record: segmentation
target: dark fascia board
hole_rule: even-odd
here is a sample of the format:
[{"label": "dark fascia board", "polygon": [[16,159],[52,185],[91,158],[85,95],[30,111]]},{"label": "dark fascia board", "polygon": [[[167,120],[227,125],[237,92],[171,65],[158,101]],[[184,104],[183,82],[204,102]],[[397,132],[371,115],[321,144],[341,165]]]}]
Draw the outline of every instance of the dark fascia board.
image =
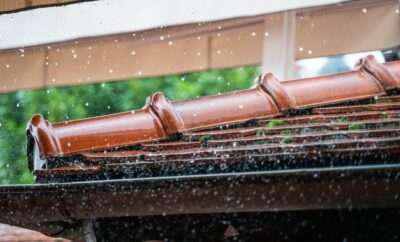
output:
[{"label": "dark fascia board", "polygon": [[370,208],[400,208],[400,182],[398,178],[400,174],[400,164],[361,166],[350,166],[330,168],[321,168],[221,174],[129,179],[100,181],[8,186],[0,186],[0,222],[19,225],[61,221],[73,221],[90,218],[158,215],[226,213],[247,212],[335,209]]}]

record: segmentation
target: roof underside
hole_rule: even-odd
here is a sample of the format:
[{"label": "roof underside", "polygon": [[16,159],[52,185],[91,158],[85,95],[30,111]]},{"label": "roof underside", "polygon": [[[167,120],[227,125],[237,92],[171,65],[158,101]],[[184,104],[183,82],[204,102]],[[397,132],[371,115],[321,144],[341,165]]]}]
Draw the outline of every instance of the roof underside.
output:
[{"label": "roof underside", "polygon": [[[168,1],[156,0],[141,1],[121,0],[117,1],[109,0],[91,1],[59,7],[44,8],[8,14],[0,15],[0,30],[2,36],[0,40],[0,49],[17,48],[51,43],[86,37],[90,37],[140,31],[144,30],[177,25],[215,21],[219,20],[266,14],[282,11],[339,3],[347,0],[291,0],[273,1],[255,0],[251,4],[238,0],[225,0],[216,2],[212,0],[198,1],[172,0]],[[171,6],[174,6],[174,11],[171,11]]]}]

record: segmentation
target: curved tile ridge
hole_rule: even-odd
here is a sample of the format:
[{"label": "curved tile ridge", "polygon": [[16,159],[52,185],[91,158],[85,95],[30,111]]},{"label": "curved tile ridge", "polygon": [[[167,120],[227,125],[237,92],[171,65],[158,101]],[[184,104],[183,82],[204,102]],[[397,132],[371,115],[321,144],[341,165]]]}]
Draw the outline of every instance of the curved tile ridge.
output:
[{"label": "curved tile ridge", "polygon": [[[271,74],[267,74],[261,77],[254,88],[213,96],[203,97],[198,99],[175,102],[168,101],[162,93],[156,93],[150,97],[146,105],[140,110],[52,124],[48,123],[41,115],[34,116],[28,126],[28,157],[30,161],[46,159],[50,157],[65,156],[93,150],[100,150],[158,140],[166,138],[170,135],[185,131],[193,130],[245,121],[257,118],[275,117],[290,109],[300,109],[345,101],[362,99],[385,94],[385,88],[388,90],[398,86],[400,82],[400,62],[379,64],[368,56],[355,71],[320,77],[280,82]],[[39,155],[33,154],[35,150],[39,150]]]},{"label": "curved tile ridge", "polygon": [[380,63],[371,55],[370,55],[360,60],[356,67],[358,69],[364,70],[368,72],[373,76],[379,81],[386,91],[400,87],[400,72],[399,63],[390,63],[386,66]]},{"label": "curved tile ridge", "polygon": [[154,94],[149,98],[148,105],[149,105],[160,120],[160,121],[163,126],[164,130],[167,135],[171,135],[183,130],[184,126],[184,123],[180,116],[176,113],[173,106],[161,92],[158,92]]},{"label": "curved tile ridge", "polygon": [[384,65],[377,63],[373,56],[369,56],[362,61],[360,66],[353,71],[324,76],[279,82],[272,74],[268,73],[261,78],[261,84],[266,91],[274,98],[279,107],[282,112],[292,109],[300,109],[338,103],[348,101],[353,101],[386,94],[386,90],[393,89],[399,81],[394,78],[392,73]]}]

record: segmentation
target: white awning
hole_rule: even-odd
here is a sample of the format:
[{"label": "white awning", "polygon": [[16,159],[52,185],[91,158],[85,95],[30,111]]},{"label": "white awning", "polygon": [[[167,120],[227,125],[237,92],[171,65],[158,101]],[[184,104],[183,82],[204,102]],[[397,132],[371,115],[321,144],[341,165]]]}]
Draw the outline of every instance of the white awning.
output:
[{"label": "white awning", "polygon": [[14,13],[0,15],[0,49],[20,48],[24,47],[58,42],[86,37],[91,37],[139,31],[149,29],[191,23],[196,23],[220,20],[241,17],[259,15],[294,9],[318,6],[343,2],[349,0],[282,0],[278,1],[258,0],[247,1],[243,0],[189,0],[147,0],[143,1],[121,0],[103,0],[62,6],[42,8]]}]

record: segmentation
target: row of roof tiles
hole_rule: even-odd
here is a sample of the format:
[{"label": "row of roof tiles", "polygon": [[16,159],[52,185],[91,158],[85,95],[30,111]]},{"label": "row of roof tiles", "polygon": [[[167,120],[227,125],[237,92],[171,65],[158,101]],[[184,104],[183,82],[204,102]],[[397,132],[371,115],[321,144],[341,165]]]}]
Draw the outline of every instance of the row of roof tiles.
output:
[{"label": "row of roof tiles", "polygon": [[[283,138],[278,134],[285,130],[298,130],[306,128],[313,130],[325,129],[325,133],[319,133],[315,138],[339,135],[340,130],[346,130],[351,123],[332,123],[332,120],[339,119],[342,113],[355,113],[347,117],[351,122],[359,120],[371,127],[388,123],[388,127],[397,121],[398,97],[383,97],[400,87],[400,61],[383,64],[379,64],[371,55],[361,61],[354,71],[321,77],[279,82],[271,73],[260,77],[255,87],[247,90],[179,102],[170,102],[160,93],[154,94],[143,109],[135,111],[115,114],[86,119],[50,124],[41,116],[34,116],[28,126],[28,151],[31,167],[39,171],[47,166],[47,160],[78,155],[90,160],[116,157],[135,160],[148,156],[144,161],[154,160],[158,157],[166,157],[170,160],[174,159],[186,160],[199,148],[200,138],[205,135],[212,137],[212,141],[207,144],[211,146],[229,142],[228,138],[250,136],[247,140],[239,140],[253,145],[261,140],[278,140]],[[312,108],[313,115],[286,118],[283,122],[288,125],[273,129],[266,129],[264,124],[270,119],[283,116],[295,110],[308,110]],[[178,133],[182,135],[183,140],[195,141],[181,145],[185,147],[186,157],[175,149],[169,154],[165,147],[180,146],[178,141],[160,144],[145,144],[150,142],[165,140]],[[319,107],[367,99],[380,96],[378,103],[364,106]],[[248,122],[255,119],[256,125],[251,127],[218,131],[214,128]],[[142,150],[107,152],[113,148],[130,146],[144,143]],[[278,155],[283,146],[279,145],[275,147],[262,148],[263,152]],[[360,141],[352,144],[343,144],[343,149],[352,149],[360,146]],[[391,130],[380,130],[373,132],[367,132],[364,137],[382,134]],[[212,151],[202,150],[203,155],[196,153],[200,157],[207,157],[207,152],[219,152],[213,147]],[[297,141],[313,139],[299,135],[292,137]],[[386,111],[390,119],[380,120],[382,110]],[[234,148],[231,153],[238,156],[242,149]],[[149,149],[160,151],[149,155]],[[257,136],[257,132],[265,134],[264,138]],[[331,135],[327,130],[336,130]],[[108,151],[105,153],[96,153],[96,151]],[[306,124],[310,119],[314,124]],[[254,146],[246,148],[254,151]],[[229,154],[224,148],[223,154]],[[390,139],[381,142],[392,142]],[[345,134],[349,135],[363,135],[361,134]]]},{"label": "row of roof tiles", "polygon": [[[96,176],[108,172],[122,176],[144,176],[158,174],[184,174],[211,169],[215,172],[221,171],[266,169],[297,168],[307,166],[374,162],[378,160],[388,162],[395,160],[400,147],[400,96],[390,95],[400,84],[400,62],[394,62],[383,65],[379,64],[371,57],[366,57],[355,71],[336,75],[291,81],[280,83],[269,74],[260,79],[257,86],[249,90],[183,102],[170,103],[162,96],[157,93],[143,110],[88,119],[54,124],[49,124],[40,117],[34,117],[28,132],[31,164],[35,156],[39,160],[34,167],[35,174],[40,178],[45,178],[79,174]],[[59,144],[58,149],[52,150],[46,139]],[[208,164],[219,164],[217,168]],[[246,169],[241,161],[246,161]],[[182,126],[176,125],[176,119]],[[283,94],[291,98],[283,98]],[[300,115],[292,115],[294,111]]]}]

